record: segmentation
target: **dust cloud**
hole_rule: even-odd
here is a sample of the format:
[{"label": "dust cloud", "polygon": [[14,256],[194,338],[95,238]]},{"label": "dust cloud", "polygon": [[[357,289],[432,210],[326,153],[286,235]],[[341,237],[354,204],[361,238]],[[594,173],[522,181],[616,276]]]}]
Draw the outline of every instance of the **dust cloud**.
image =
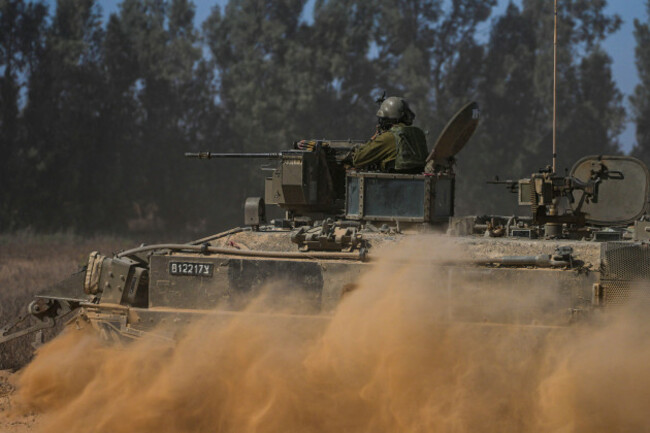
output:
[{"label": "dust cloud", "polygon": [[[482,325],[453,320],[447,277],[442,267],[421,265],[422,259],[434,249],[438,257],[447,261],[455,255],[453,247],[431,239],[384,252],[382,259],[358,280],[356,290],[348,293],[329,319],[293,319],[286,315],[231,315],[219,320],[208,318],[189,326],[174,345],[148,337],[121,347],[102,342],[88,330],[71,330],[42,348],[18,379],[20,406],[43,413],[42,425],[45,432],[327,432],[634,432],[650,430],[650,325],[641,311],[628,310],[586,326],[564,328]],[[535,291],[515,288],[493,305],[520,307],[522,298]],[[480,316],[494,304],[478,304],[473,312]],[[265,304],[263,297],[250,308],[260,312]],[[453,290],[468,289],[456,282]],[[406,253],[417,260],[402,260]]]}]

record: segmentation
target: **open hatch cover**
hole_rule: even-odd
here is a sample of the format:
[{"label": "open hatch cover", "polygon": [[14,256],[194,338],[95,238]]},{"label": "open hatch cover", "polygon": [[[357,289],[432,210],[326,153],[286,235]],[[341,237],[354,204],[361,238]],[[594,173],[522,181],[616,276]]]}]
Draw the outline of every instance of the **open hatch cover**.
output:
[{"label": "open hatch cover", "polygon": [[[598,197],[597,202],[585,202],[582,207],[582,212],[586,213],[586,221],[591,224],[602,225],[630,224],[644,214],[648,200],[649,180],[650,176],[646,165],[636,158],[624,156],[587,156],[576,162],[571,171],[571,176],[585,182],[589,180],[593,170],[598,168],[602,163],[609,175],[598,184]],[[582,190],[573,191],[574,199],[573,207],[578,204],[583,194]]]},{"label": "open hatch cover", "polygon": [[479,107],[477,102],[469,102],[458,111],[446,125],[437,140],[431,152],[427,158],[426,162],[434,161],[435,164],[442,165],[447,165],[449,160],[455,156],[465,145],[474,133],[478,125],[480,114]]}]

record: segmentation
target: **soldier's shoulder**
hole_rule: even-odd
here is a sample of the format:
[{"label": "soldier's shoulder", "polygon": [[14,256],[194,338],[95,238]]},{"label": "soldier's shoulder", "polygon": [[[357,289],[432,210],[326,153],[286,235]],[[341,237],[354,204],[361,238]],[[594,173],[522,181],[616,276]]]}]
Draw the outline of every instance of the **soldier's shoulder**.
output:
[{"label": "soldier's shoulder", "polygon": [[394,141],[394,136],[393,131],[389,130],[383,132],[375,137],[373,141],[379,142]]},{"label": "soldier's shoulder", "polygon": [[398,123],[391,128],[391,132],[396,133],[403,133],[420,135],[425,136],[424,132],[420,127],[412,125],[407,125],[403,123]]}]

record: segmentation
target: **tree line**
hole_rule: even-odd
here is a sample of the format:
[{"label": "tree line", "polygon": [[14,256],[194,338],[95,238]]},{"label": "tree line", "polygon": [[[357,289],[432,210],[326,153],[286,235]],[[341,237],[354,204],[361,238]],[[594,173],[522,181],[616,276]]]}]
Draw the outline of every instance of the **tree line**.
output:
[{"label": "tree line", "polygon": [[[375,99],[384,92],[406,97],[417,115],[415,123],[427,131],[430,147],[452,114],[469,100],[478,100],[483,118],[475,137],[458,156],[457,213],[512,213],[515,199],[500,188],[484,184],[497,174],[506,179],[523,177],[551,163],[553,1],[529,0],[509,4],[503,13],[495,14],[496,0],[315,0],[307,11],[307,0],[230,0],[223,8],[216,5],[202,23],[197,23],[194,4],[188,0],[122,0],[117,12],[105,17],[96,0],[59,0],[51,11],[43,1],[0,0],[0,232],[29,227],[40,231],[75,230],[82,233],[101,231],[120,233],[145,230],[172,233],[215,230],[241,223],[243,198],[263,193],[259,162],[195,161],[182,159],[184,151],[269,151],[285,149],[300,138],[367,138],[374,132]],[[621,154],[620,134],[627,117],[623,96],[612,78],[611,59],[601,46],[605,38],[620,28],[620,17],[606,13],[606,0],[560,0],[558,114],[559,162],[565,168],[585,154]],[[631,100],[638,143],[632,152],[650,163],[650,32],[648,19],[635,22],[636,56],[641,82]]]}]

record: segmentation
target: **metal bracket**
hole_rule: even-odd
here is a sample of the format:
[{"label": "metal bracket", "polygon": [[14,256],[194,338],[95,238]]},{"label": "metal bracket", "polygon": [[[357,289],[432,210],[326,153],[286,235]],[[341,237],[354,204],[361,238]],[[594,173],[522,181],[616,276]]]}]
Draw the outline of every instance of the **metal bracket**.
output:
[{"label": "metal bracket", "polygon": [[55,320],[51,317],[45,317],[38,323],[27,328],[10,333],[11,330],[26,320],[31,315],[27,314],[21,316],[15,321],[4,327],[0,333],[0,344],[5,343],[12,340],[47,328],[51,328],[55,326]]},{"label": "metal bracket", "polygon": [[604,303],[605,292],[603,287],[598,283],[594,283],[592,287],[592,305],[597,307],[598,306],[602,306]]},{"label": "metal bracket", "polygon": [[[54,301],[42,299],[37,299],[29,304],[27,311],[12,322],[0,329],[0,344],[5,343],[20,337],[41,331],[44,329],[53,328],[59,319],[73,311],[69,303],[64,301]],[[23,329],[15,330],[18,326],[32,316],[38,319],[38,323]]]},{"label": "metal bracket", "polygon": [[351,251],[362,247],[363,240],[362,236],[355,227],[342,227],[338,224],[328,219],[322,222],[322,226],[309,229],[305,227],[301,227],[292,233],[291,237],[291,241],[297,245],[301,251]]},{"label": "metal bracket", "polygon": [[248,197],[245,202],[245,224],[252,227],[254,231],[258,230],[260,225],[266,222],[265,210],[265,206],[263,198],[258,197]]}]

